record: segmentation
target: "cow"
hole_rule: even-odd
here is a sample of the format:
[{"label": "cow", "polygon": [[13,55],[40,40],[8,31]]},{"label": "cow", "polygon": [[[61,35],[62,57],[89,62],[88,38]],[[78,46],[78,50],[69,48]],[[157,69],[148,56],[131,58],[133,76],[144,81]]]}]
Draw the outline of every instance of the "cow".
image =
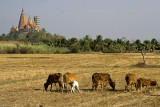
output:
[{"label": "cow", "polygon": [[[53,73],[55,74],[51,74],[49,75],[47,80],[45,84],[44,82],[44,87],[47,92],[47,89],[50,84],[51,86],[50,92],[51,90],[52,92],[52,86],[53,82],[55,85],[55,87],[57,82],[59,84],[59,88],[63,91],[63,83],[62,74],[60,73]],[[58,87],[56,87],[56,88],[57,88]]]},{"label": "cow", "polygon": [[137,91],[137,82],[136,75],[134,74],[129,73],[127,74],[126,74],[125,78],[127,85],[125,86],[125,90],[128,90],[129,92],[129,86],[131,86],[131,91],[132,89],[132,87],[134,84]]},{"label": "cow", "polygon": [[92,89],[93,91],[95,87],[95,90],[97,90],[98,85],[101,85],[101,91],[104,85],[106,88],[106,86],[108,82],[114,91],[115,89],[115,82],[113,82],[109,74],[107,73],[94,73],[92,76]]},{"label": "cow", "polygon": [[68,84],[71,86],[71,93],[74,93],[75,89],[79,90],[77,91],[80,92],[79,87],[79,85],[77,81],[72,81]]},{"label": "cow", "polygon": [[149,79],[140,78],[138,79],[137,80],[138,86],[138,90],[139,88],[141,92],[142,88],[142,87],[146,87],[145,90],[146,91],[149,87],[158,86],[158,85],[157,81],[153,81]]},{"label": "cow", "polygon": [[68,72],[64,74],[63,77],[64,87],[66,90],[67,92],[67,88],[69,87],[67,87],[70,82],[77,81],[77,76],[75,74],[71,73],[68,73]]}]

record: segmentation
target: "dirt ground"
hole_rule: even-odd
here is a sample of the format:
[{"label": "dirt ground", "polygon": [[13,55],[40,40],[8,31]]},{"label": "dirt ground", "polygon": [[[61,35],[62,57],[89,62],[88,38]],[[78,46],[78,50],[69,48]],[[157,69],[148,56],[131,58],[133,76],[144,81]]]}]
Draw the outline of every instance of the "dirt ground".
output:
[{"label": "dirt ground", "polygon": [[[92,107],[102,106],[109,107],[145,107],[160,107],[160,87],[154,87],[154,89],[147,92],[137,92],[134,90],[131,92],[127,92],[124,90],[126,85],[125,78],[126,73],[135,73],[138,78],[142,77],[143,78],[155,80],[160,84],[160,54],[148,53],[146,55],[146,66],[140,66],[143,61],[140,53],[125,53],[113,54],[93,53],[89,54],[26,54],[0,54],[0,107],[55,107],[53,106],[62,107],[67,106]],[[68,93],[56,91],[56,89],[53,85],[53,90],[51,93],[48,89],[47,93],[43,91],[44,87],[43,86],[49,74],[58,72],[63,74],[67,72],[74,73],[77,75],[80,89],[80,93],[76,92],[74,93],[70,93],[70,87]],[[112,79],[116,82],[116,87],[114,92],[109,85],[108,85],[106,90],[98,90],[98,92],[91,90],[92,86],[92,82],[91,77],[94,72],[110,73]]]}]

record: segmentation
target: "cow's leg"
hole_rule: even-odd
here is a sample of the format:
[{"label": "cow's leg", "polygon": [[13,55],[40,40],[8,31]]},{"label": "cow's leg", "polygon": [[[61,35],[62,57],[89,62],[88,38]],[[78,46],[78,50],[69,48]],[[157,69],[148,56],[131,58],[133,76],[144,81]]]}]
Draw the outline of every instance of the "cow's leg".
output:
[{"label": "cow's leg", "polygon": [[98,91],[97,89],[98,85],[96,83],[95,88],[95,90]]},{"label": "cow's leg", "polygon": [[64,89],[66,89],[66,83],[64,83]]},{"label": "cow's leg", "polygon": [[149,92],[150,94],[150,86],[146,86],[146,88],[145,92]]},{"label": "cow's leg", "polygon": [[103,84],[101,84],[101,92],[103,88]]},{"label": "cow's leg", "polygon": [[92,92],[94,90],[95,86],[94,82],[93,84],[92,82]]},{"label": "cow's leg", "polygon": [[142,92],[142,83],[140,86],[140,92]]},{"label": "cow's leg", "polygon": [[138,83],[135,83],[135,86],[137,92],[138,90]]},{"label": "cow's leg", "polygon": [[105,83],[103,87],[106,89],[107,87],[107,83]]},{"label": "cow's leg", "polygon": [[56,88],[57,91],[58,89],[56,83],[54,83]]},{"label": "cow's leg", "polygon": [[67,93],[68,86],[68,82],[66,80],[65,87]]},{"label": "cow's leg", "polygon": [[131,85],[131,92],[132,90],[133,82]]},{"label": "cow's leg", "polygon": [[73,91],[73,94],[75,90],[75,86],[72,86],[71,90],[71,94]]},{"label": "cow's leg", "polygon": [[71,94],[73,91],[73,87],[71,87]]},{"label": "cow's leg", "polygon": [[75,86],[73,86],[73,92],[75,92]]},{"label": "cow's leg", "polygon": [[94,85],[92,85],[92,92],[94,89]]},{"label": "cow's leg", "polygon": [[130,89],[130,84],[128,84],[127,87],[128,93]]},{"label": "cow's leg", "polygon": [[52,91],[52,84],[51,82],[51,87],[50,91]]},{"label": "cow's leg", "polygon": [[127,89],[127,85],[125,85],[125,92]]},{"label": "cow's leg", "polygon": [[79,87],[80,86],[76,86],[76,88],[78,91],[79,92],[80,92]]},{"label": "cow's leg", "polygon": [[[63,91],[63,85],[60,81],[59,84],[59,90]],[[58,89],[57,88],[57,90],[58,90]]]}]

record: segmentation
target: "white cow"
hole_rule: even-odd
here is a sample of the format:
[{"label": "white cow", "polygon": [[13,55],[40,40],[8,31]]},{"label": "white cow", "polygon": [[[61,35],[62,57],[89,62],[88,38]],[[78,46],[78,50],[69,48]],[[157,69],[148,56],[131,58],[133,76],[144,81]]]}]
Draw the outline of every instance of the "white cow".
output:
[{"label": "white cow", "polygon": [[80,92],[79,87],[79,85],[77,81],[72,81],[68,84],[71,86],[71,93],[75,91],[75,89],[79,90],[77,91]]}]

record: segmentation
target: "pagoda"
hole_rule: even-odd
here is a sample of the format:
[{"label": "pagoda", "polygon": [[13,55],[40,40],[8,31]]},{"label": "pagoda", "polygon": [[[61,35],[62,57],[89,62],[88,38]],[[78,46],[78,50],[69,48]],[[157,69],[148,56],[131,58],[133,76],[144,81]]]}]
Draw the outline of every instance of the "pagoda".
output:
[{"label": "pagoda", "polygon": [[26,18],[23,8],[20,16],[20,18],[19,23],[17,27],[15,29],[14,26],[12,26],[11,31],[12,32],[17,31],[21,29],[25,29],[23,31],[25,32],[38,31],[40,30],[40,25],[39,16],[35,16],[33,21],[29,15],[28,21],[27,23]]},{"label": "pagoda", "polygon": [[24,29],[25,28],[27,24],[26,17],[24,13],[24,10],[22,8],[22,12],[20,17],[19,24],[18,28],[20,29]]},{"label": "pagoda", "polygon": [[30,28],[35,29],[36,29],[36,25],[34,21],[32,20],[30,16],[29,16],[27,25],[26,26],[27,29],[32,29]]},{"label": "pagoda", "polygon": [[14,26],[12,26],[11,29],[11,33],[15,31],[16,30]]}]

